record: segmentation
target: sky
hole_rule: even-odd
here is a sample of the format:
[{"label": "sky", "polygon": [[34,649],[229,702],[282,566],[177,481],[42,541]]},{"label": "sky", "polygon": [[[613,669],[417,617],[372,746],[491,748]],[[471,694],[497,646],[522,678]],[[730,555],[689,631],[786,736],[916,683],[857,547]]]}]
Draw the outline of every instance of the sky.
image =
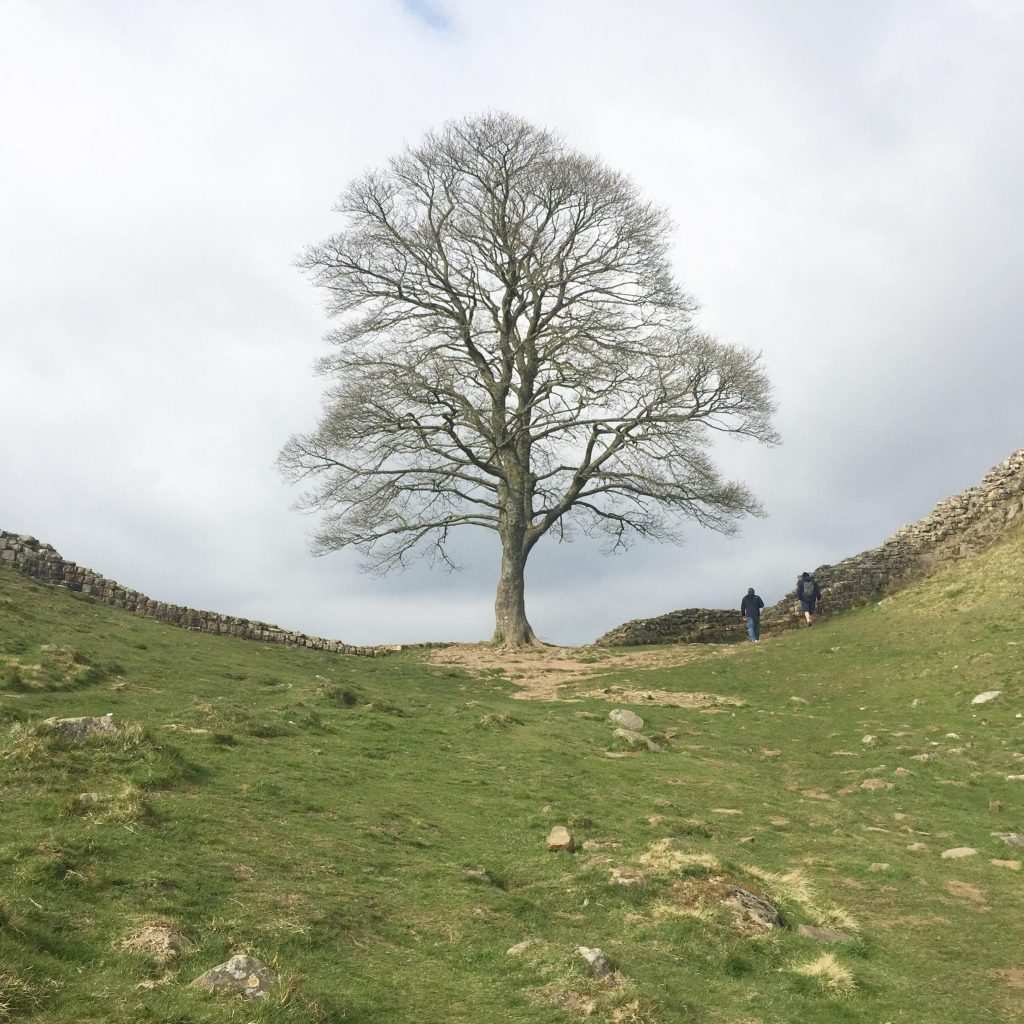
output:
[{"label": "sky", "polygon": [[268,3],[5,0],[0,5],[0,529],[33,534],[71,558],[161,600],[260,619],[353,643],[486,639],[492,629],[498,550],[493,534],[467,534],[456,547],[463,569],[450,574],[422,564],[383,579],[361,572],[357,553],[308,554],[314,521],[291,507],[297,496],[274,466],[287,437],[315,425],[323,386],[312,365],[327,349],[322,298],[294,265],[299,250],[341,228],[331,204],[347,183],[451,119],[498,109],[525,117],[629,176],[674,218],[676,276],[700,304],[699,322],[722,339],[761,351],[779,403],[780,447],[723,442],[716,455],[725,473],[750,484],[769,512],[728,539],[691,526],[683,546],[640,545],[611,558],[586,540],[538,545],[527,571],[529,617],[544,640],[582,644],[623,621],[692,606],[733,606],[750,585],[771,603],[792,587],[797,572],[874,546],[1022,446],[1024,145],[1016,104],[1024,89],[1024,11],[1015,0],[766,4],[755,2],[396,0]]}]

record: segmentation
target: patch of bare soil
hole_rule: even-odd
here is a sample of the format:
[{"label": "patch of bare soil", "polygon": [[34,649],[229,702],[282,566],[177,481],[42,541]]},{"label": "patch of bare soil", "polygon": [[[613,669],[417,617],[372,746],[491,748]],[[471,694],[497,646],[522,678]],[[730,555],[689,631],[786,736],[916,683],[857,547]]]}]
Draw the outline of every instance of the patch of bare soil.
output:
[{"label": "patch of bare soil", "polygon": [[483,644],[453,646],[432,650],[428,657],[431,664],[454,666],[479,675],[499,673],[519,688],[515,699],[554,701],[591,697],[621,703],[656,704],[712,710],[720,707],[741,705],[742,701],[707,693],[681,693],[659,690],[628,689],[615,686],[562,695],[562,689],[593,681],[598,683],[602,678],[625,669],[660,669],[677,667],[703,658],[729,656],[736,648],[731,645],[681,645],[653,650],[641,649],[612,653],[594,648],[572,648],[549,646],[521,649],[506,649]]}]

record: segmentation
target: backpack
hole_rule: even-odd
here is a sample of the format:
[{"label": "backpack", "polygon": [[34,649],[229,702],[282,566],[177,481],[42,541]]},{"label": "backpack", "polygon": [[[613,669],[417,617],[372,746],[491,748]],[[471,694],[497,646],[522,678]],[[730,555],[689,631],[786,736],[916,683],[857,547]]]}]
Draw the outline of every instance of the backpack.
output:
[{"label": "backpack", "polygon": [[816,580],[812,577],[805,580],[801,577],[798,583],[798,596],[800,600],[811,600],[815,598],[817,587]]}]

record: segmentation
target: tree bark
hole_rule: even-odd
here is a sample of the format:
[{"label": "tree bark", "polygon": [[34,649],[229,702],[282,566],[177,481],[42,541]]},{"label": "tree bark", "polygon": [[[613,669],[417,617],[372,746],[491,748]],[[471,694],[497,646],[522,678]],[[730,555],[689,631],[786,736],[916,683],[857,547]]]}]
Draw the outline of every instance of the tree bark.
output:
[{"label": "tree bark", "polygon": [[498,593],[495,599],[495,629],[494,642],[509,647],[524,647],[538,641],[526,617],[526,595],[525,580],[526,558],[522,543],[523,531],[519,530],[519,538],[512,529],[509,536],[502,534],[502,567],[498,579]]}]

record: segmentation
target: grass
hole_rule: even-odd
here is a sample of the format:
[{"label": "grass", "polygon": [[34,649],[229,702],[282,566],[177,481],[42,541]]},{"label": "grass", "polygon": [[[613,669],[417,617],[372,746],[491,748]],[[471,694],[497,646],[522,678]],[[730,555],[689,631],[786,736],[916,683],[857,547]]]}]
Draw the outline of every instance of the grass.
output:
[{"label": "grass", "polygon": [[[750,1024],[956,1020],[962,1024],[1023,1020],[1022,873],[990,862],[1024,857],[992,833],[1024,833],[1024,767],[1024,640],[1017,621],[1024,602],[1024,535],[884,602],[808,629],[671,669],[618,668],[615,653],[584,652],[615,670],[601,682],[633,690],[704,691],[741,699],[743,706],[697,709],[635,706],[664,751],[615,750],[606,701],[513,701],[514,682],[495,672],[476,678],[413,653],[366,660],[178,631],[0,571],[0,1020],[45,1024],[279,1022],[565,1022],[586,1017],[611,1024]],[[206,995],[187,984],[204,970],[243,950],[271,964],[283,979],[269,998],[256,1004]],[[108,714],[122,726],[118,735],[70,744],[39,725],[46,717]],[[774,903],[788,927],[760,930],[723,897],[736,885]],[[618,972],[607,982],[589,978],[576,946],[601,947]],[[582,848],[573,855],[547,853],[544,840],[553,824],[569,824]],[[847,938],[827,945],[799,934],[801,923],[842,930]],[[941,851],[963,845],[979,852],[963,860],[942,860]],[[1001,689],[996,701],[974,707],[974,694]],[[868,778],[892,785],[861,789]]]}]

